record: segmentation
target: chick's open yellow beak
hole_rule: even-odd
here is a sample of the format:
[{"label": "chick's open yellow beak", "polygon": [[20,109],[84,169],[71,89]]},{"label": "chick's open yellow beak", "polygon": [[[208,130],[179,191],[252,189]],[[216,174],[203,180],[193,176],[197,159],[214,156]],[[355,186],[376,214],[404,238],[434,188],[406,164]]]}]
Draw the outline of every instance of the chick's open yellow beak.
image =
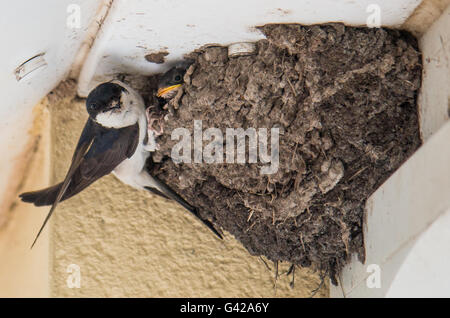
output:
[{"label": "chick's open yellow beak", "polygon": [[178,85],[174,85],[158,89],[157,93],[157,97],[162,97],[170,91],[177,88],[181,86],[183,84],[176,84]]}]

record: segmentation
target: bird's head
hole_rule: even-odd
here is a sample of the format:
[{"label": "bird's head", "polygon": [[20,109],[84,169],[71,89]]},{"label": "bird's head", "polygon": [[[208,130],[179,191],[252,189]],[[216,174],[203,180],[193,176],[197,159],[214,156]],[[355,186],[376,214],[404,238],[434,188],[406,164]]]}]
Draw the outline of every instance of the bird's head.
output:
[{"label": "bird's head", "polygon": [[121,111],[123,105],[122,96],[126,92],[127,92],[125,88],[118,84],[110,82],[99,84],[95,89],[90,92],[86,100],[86,105],[87,111],[91,118],[95,120],[98,114],[105,113],[116,113]]},{"label": "bird's head", "polygon": [[129,87],[118,81],[113,81],[100,84],[90,92],[86,100],[86,107],[90,117],[95,121],[105,127],[112,128],[120,128],[135,124],[137,120],[139,107],[138,104],[143,103],[140,96]]},{"label": "bird's head", "polygon": [[191,63],[189,62],[182,62],[173,67],[161,76],[158,86],[157,97],[162,98],[166,100],[169,100],[176,96],[177,92],[181,87],[184,81],[183,78],[185,74],[187,69]]}]

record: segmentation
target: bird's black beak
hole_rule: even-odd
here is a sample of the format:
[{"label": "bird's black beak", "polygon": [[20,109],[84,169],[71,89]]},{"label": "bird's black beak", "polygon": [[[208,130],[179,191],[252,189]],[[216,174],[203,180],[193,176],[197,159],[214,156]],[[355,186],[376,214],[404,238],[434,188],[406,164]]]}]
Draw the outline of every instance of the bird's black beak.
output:
[{"label": "bird's black beak", "polygon": [[104,112],[113,110],[118,109],[122,108],[121,107],[121,103],[120,101],[118,102],[112,103],[111,106],[106,109],[105,110]]}]

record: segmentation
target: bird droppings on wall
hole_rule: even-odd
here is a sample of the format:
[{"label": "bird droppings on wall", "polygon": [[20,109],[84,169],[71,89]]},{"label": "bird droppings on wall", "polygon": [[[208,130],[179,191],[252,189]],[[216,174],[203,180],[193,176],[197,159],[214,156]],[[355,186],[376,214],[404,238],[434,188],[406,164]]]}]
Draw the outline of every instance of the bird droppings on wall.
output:
[{"label": "bird droppings on wall", "polygon": [[[340,23],[319,26],[269,25],[260,28],[268,38],[257,42],[257,55],[229,58],[226,47],[204,48],[189,55],[194,61],[185,76],[184,92],[174,99],[165,123],[164,132],[157,140],[160,148],[153,157],[153,172],[183,195],[190,203],[199,207],[204,216],[236,237],[252,255],[263,255],[273,261],[285,261],[304,267],[311,267],[329,275],[335,284],[338,272],[355,251],[364,260],[362,226],[365,201],[420,145],[416,98],[421,81],[421,58],[415,38],[408,33],[394,30],[346,27]],[[193,152],[185,158],[191,157],[191,163],[175,163],[170,158],[173,148],[180,140],[171,140],[171,134],[177,128],[185,128],[193,134],[192,146],[196,143],[194,133],[200,122],[203,133],[207,128],[218,128],[223,134],[222,149],[226,149],[226,128],[279,129],[279,164],[271,174],[261,174],[261,169],[268,165],[259,161],[249,163],[251,154],[246,150],[245,164],[227,163],[225,151],[218,155],[223,157],[223,163],[206,163]],[[151,104],[155,77],[136,84]],[[200,140],[203,153],[210,141]]]},{"label": "bird droppings on wall", "polygon": [[145,54],[145,59],[149,62],[155,63],[158,64],[163,64],[165,61],[165,57],[170,53],[166,51],[162,51],[160,52],[154,53],[150,53],[146,55]]}]

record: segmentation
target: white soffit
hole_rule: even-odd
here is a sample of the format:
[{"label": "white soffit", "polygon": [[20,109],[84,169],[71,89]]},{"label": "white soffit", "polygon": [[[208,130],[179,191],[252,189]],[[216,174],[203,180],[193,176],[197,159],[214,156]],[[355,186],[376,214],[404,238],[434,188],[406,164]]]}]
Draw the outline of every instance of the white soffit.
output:
[{"label": "white soffit", "polygon": [[419,41],[419,45],[423,56],[424,69],[421,90],[418,101],[421,132],[422,139],[425,141],[443,126],[448,120],[450,116],[450,5],[440,17],[428,30]]},{"label": "white soffit", "polygon": [[[292,23],[311,24],[331,22],[343,22],[349,25],[365,25],[369,16],[379,8],[382,25],[392,27],[401,25],[422,0],[361,0],[357,1],[341,0],[237,0],[221,1],[199,0],[115,0],[84,65],[79,80],[79,94],[84,97],[98,83],[109,79],[115,74],[120,73],[141,74],[145,75],[165,71],[172,62],[182,59],[183,55],[207,44],[219,43],[225,45],[236,42],[255,41],[260,40],[264,36],[254,27],[270,23]],[[164,64],[151,63],[145,60],[144,55],[164,51],[169,53]]]},{"label": "white soffit", "polygon": [[[89,0],[43,0],[37,1],[17,0],[4,3],[0,15],[0,36],[3,44],[0,53],[0,77],[2,100],[0,107],[0,147],[4,149],[0,162],[0,190],[3,195],[12,188],[17,186],[20,176],[15,169],[26,146],[29,141],[29,131],[32,127],[32,108],[68,74],[77,53],[86,35],[88,27],[93,20],[100,2]],[[79,24],[75,27],[69,27],[67,22],[73,12],[80,9]],[[0,206],[7,209],[6,203],[0,195]]]}]

